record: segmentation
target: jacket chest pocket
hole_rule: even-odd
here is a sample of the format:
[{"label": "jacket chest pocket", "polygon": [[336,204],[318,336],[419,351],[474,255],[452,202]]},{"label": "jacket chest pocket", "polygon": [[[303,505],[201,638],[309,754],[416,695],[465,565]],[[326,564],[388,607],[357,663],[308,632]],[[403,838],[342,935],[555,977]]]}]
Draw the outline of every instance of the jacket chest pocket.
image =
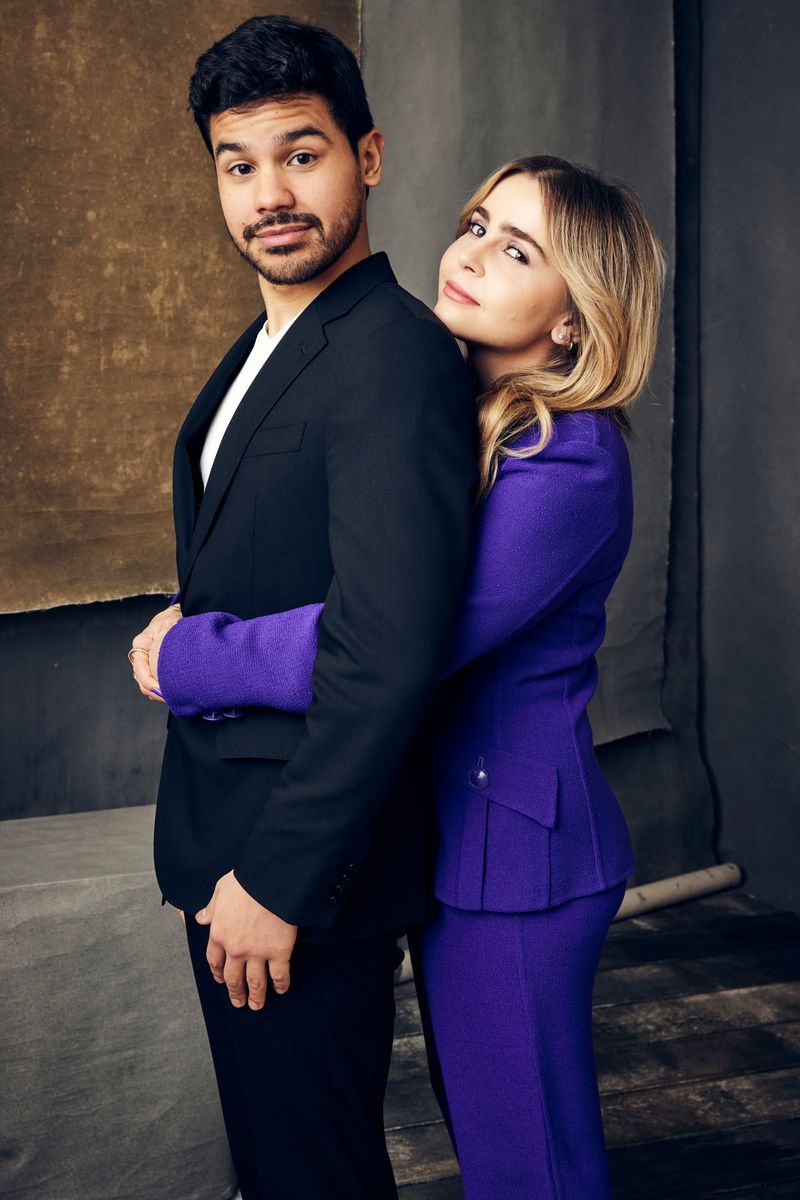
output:
[{"label": "jacket chest pocket", "polygon": [[247,446],[244,457],[250,458],[273,454],[295,452],[300,450],[306,430],[307,421],[277,426],[262,426],[257,429]]},{"label": "jacket chest pocket", "polygon": [[464,747],[433,748],[436,765],[436,792],[440,839],[436,889],[437,898],[456,907],[504,912],[525,911],[548,907],[550,892],[550,838],[557,819],[558,789],[558,768],[537,758],[466,740]]}]

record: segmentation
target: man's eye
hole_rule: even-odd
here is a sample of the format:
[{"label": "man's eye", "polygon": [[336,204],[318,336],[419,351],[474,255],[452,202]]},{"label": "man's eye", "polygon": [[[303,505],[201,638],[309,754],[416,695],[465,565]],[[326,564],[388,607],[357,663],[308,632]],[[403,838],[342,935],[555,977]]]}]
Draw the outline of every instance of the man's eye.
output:
[{"label": "man's eye", "polygon": [[506,253],[516,261],[526,264],[528,263],[528,258],[519,248],[511,244],[507,249]]},{"label": "man's eye", "polygon": [[485,232],[485,228],[477,221],[474,220],[469,223],[468,228],[469,232],[478,237],[482,237]]},{"label": "man's eye", "polygon": [[300,166],[304,166],[309,165],[314,160],[316,156],[309,152],[299,152],[290,158],[290,162],[295,162]]},{"label": "man's eye", "polygon": [[240,163],[236,163],[229,169],[229,173],[237,177],[242,177],[245,175],[250,173],[253,169],[250,164]]}]

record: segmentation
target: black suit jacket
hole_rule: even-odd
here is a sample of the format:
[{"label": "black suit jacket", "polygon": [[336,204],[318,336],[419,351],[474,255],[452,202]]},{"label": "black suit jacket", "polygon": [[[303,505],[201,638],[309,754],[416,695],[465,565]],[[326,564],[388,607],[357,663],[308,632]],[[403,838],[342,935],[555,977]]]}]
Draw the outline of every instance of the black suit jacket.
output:
[{"label": "black suit jacket", "polygon": [[430,310],[398,286],[385,254],[376,254],[350,268],[300,314],[245,395],[222,441],[204,493],[199,475],[199,456],[210,420],[252,345],[264,314],[243,333],[218,366],[187,416],[174,453],[174,502],[179,580],[184,614],[221,610],[246,618],[324,600],[309,712],[298,716],[264,708],[217,724],[198,718],[170,718],[156,817],[156,869],[164,896],[192,913],[209,901],[216,879],[231,869],[251,896],[313,938],[357,937],[422,921],[429,914],[431,823],[424,769],[414,746],[440,674],[466,565],[471,501],[476,483],[474,400],[468,372],[454,340]]}]

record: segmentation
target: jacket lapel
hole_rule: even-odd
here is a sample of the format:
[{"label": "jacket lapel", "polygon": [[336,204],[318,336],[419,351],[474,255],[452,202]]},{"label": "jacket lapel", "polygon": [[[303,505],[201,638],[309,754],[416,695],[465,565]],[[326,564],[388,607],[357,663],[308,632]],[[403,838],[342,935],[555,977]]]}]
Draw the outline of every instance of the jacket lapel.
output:
[{"label": "jacket lapel", "polygon": [[[243,397],[232,418],[220,445],[200,504],[196,522],[182,567],[181,588],[185,587],[198,553],[206,539],[252,435],[289,387],[326,344],[326,337],[313,303],[300,316],[275,349]],[[208,424],[235,372],[245,359],[246,352],[235,362],[234,371],[226,376],[209,407],[204,423],[198,423],[196,436],[190,433],[187,449],[190,459],[197,461]],[[250,348],[260,325],[260,321],[255,323]]]},{"label": "jacket lapel", "polygon": [[290,386],[327,343],[323,325],[349,311],[375,287],[396,280],[385,252],[379,252],[359,262],[342,274],[303,311],[270,356],[241,401],[220,444],[204,494],[199,474],[199,460],[205,435],[214,413],[253,345],[264,318],[259,316],[227,353],[192,406],[178,436],[174,464],[174,502],[180,587],[185,589],[194,562],[211,529],[214,520],[253,433]]},{"label": "jacket lapel", "polygon": [[200,453],[209,424],[227,390],[246,358],[264,321],[262,312],[237,340],[222,359],[204,386],[188,413],[178,434],[173,459],[173,504],[179,579],[184,577],[192,534],[203,489],[199,469]]}]

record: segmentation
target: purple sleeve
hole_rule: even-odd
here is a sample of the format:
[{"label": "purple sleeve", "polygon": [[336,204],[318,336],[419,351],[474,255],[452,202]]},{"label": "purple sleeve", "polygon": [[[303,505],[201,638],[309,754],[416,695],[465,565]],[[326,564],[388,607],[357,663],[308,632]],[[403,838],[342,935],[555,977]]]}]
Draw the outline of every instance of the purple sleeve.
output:
[{"label": "purple sleeve", "polygon": [[230,613],[212,612],[181,618],[163,638],[158,664],[159,687],[171,711],[178,716],[198,715],[212,710],[239,707],[274,707],[287,711],[304,712],[311,703],[311,678],[317,643],[317,624],[324,605],[312,604],[292,610],[243,621]]},{"label": "purple sleeve", "polygon": [[476,514],[467,578],[442,677],[453,674],[468,663],[494,651],[549,614],[577,588],[605,551],[610,541],[630,527],[630,503],[626,491],[626,475],[611,453],[589,441],[562,442],[549,445],[544,453],[527,459],[504,458],[494,487]]},{"label": "purple sleeve", "polygon": [[[630,501],[626,496],[625,475],[611,454],[591,442],[575,441],[549,447],[546,456],[504,460],[494,487],[476,515],[467,581],[453,631],[443,677],[498,648],[547,615],[581,582],[610,541],[630,524]],[[324,605],[316,604],[246,620],[218,611],[181,619],[165,636],[159,656],[159,687],[175,715],[196,715],[214,709],[240,706],[271,707],[288,711],[305,712],[311,701],[311,677],[317,646],[317,625]]]}]

